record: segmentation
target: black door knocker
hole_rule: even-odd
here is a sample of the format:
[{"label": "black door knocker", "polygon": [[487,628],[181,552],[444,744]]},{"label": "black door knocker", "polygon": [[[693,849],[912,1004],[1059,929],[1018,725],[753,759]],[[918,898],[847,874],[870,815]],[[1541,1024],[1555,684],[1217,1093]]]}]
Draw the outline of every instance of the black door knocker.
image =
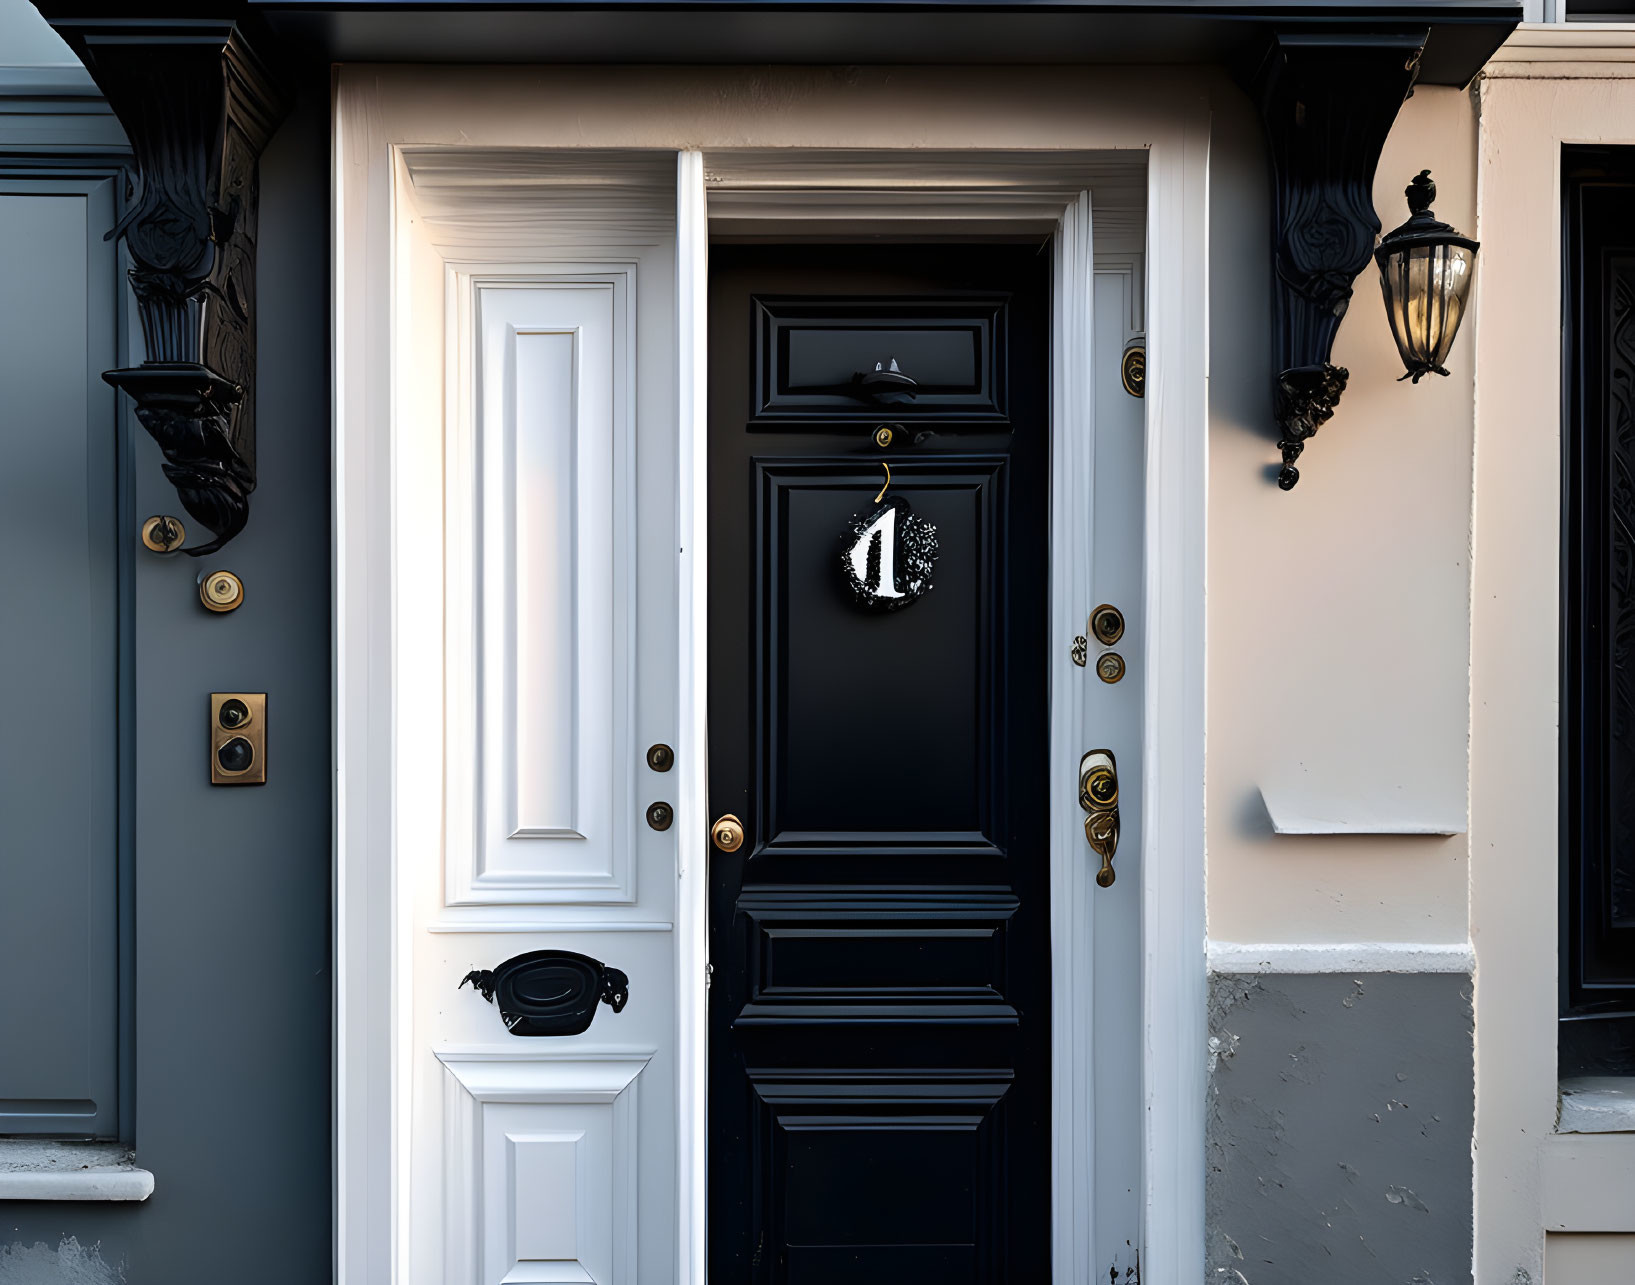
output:
[{"label": "black door knocker", "polygon": [[492,970],[474,970],[466,975],[459,987],[471,983],[489,1002],[497,1004],[506,1029],[517,1036],[562,1036],[583,1033],[591,1023],[599,1000],[618,1014],[627,1003],[629,981],[625,973],[584,955],[560,950],[542,950],[513,957]]}]

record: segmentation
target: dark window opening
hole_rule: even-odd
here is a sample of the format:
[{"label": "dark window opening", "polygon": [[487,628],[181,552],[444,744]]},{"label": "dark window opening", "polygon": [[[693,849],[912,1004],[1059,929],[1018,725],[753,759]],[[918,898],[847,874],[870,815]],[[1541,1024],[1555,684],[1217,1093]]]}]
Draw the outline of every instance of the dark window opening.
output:
[{"label": "dark window opening", "polygon": [[1635,1073],[1635,147],[1566,147],[1564,151],[1564,392],[1562,714],[1561,1073],[1567,1075]]}]

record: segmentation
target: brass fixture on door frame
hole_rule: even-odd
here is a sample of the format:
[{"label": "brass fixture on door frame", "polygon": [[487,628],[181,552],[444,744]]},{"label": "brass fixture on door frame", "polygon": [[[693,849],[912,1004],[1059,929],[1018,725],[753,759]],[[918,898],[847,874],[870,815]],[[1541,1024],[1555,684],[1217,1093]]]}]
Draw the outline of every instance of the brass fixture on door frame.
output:
[{"label": "brass fixture on door frame", "polygon": [[1085,825],[1086,838],[1093,851],[1101,858],[1102,865],[1096,876],[1097,885],[1103,889],[1112,886],[1116,878],[1112,863],[1117,850],[1120,833],[1118,776],[1115,755],[1108,749],[1096,749],[1082,755],[1079,772],[1079,803],[1086,814]]}]

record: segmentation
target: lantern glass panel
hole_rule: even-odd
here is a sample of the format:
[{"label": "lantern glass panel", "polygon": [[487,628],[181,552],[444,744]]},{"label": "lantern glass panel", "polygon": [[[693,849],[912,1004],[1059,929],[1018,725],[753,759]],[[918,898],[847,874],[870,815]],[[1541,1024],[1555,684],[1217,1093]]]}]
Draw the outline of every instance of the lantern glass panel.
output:
[{"label": "lantern glass panel", "polygon": [[1405,246],[1385,256],[1381,264],[1381,283],[1388,319],[1404,365],[1415,382],[1426,372],[1446,373],[1444,366],[1464,313],[1474,273],[1474,251],[1465,245],[1443,243]]}]

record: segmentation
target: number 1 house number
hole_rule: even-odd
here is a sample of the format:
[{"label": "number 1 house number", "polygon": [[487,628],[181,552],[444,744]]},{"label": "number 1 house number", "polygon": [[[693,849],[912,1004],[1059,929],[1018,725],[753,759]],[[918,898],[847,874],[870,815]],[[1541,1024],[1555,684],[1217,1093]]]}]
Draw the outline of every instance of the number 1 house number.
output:
[{"label": "number 1 house number", "polygon": [[866,517],[852,517],[843,540],[842,571],[855,601],[866,609],[892,611],[901,609],[929,593],[933,587],[931,577],[938,551],[936,527],[914,513],[906,498],[885,495],[883,505]]}]

